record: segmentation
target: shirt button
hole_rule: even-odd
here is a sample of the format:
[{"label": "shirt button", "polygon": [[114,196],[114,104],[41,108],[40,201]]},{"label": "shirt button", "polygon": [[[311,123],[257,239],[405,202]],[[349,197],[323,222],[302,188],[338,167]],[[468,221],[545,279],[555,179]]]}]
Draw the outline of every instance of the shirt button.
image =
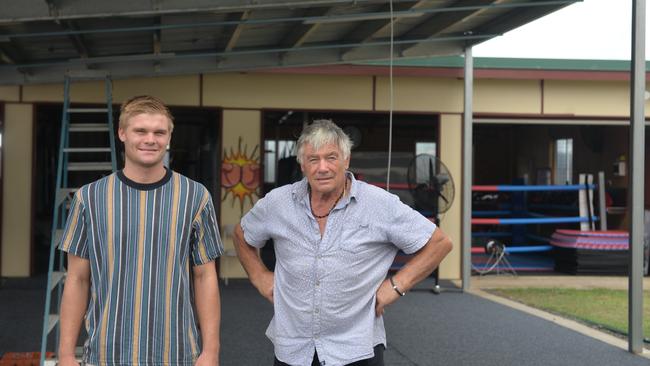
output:
[{"label": "shirt button", "polygon": [[322,255],[318,254],[320,255],[317,255],[318,260],[319,259],[322,259]]},{"label": "shirt button", "polygon": [[319,313],[319,309],[317,308],[313,311],[317,314]]}]

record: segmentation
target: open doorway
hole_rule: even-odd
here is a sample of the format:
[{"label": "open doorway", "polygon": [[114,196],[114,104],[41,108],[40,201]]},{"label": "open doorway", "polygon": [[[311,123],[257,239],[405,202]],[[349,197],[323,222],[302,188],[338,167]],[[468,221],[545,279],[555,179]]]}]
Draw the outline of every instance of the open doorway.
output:
[{"label": "open doorway", "polygon": [[[488,242],[495,240],[504,244],[509,252],[508,258],[517,272],[567,272],[566,259],[560,252],[564,250],[557,242],[561,230],[581,230],[580,220],[594,222],[594,229],[601,229],[598,216],[606,215],[609,230],[628,230],[625,212],[628,178],[618,165],[628,154],[628,127],[623,124],[585,124],[578,120],[574,125],[549,123],[543,124],[518,123],[490,124],[476,124],[474,128],[474,162],[472,202],[472,216],[478,224],[472,225],[473,263],[482,269],[488,255],[482,251]],[[579,174],[593,174],[596,183],[601,170],[605,174],[606,210],[599,212],[598,192],[593,187],[593,200],[587,200],[587,204],[594,208],[595,219],[581,211],[585,204],[580,197]],[[571,270],[612,271],[621,274],[625,271],[625,253],[603,252],[593,249],[590,258],[602,258],[605,263],[592,266],[582,256],[574,261],[588,264],[570,266]],[[570,254],[581,253],[582,248],[572,246]]]},{"label": "open doorway", "polygon": [[[219,110],[215,109],[183,107],[169,107],[175,119],[175,125],[169,150],[168,166],[173,170],[203,184],[212,194],[215,209],[219,218],[219,176],[221,144],[221,116]],[[35,205],[33,241],[34,245],[34,274],[46,273],[51,241],[51,228],[58,162],[58,150],[62,111],[62,104],[40,104],[35,106],[35,160],[34,193]],[[117,165],[120,170],[123,166],[124,156],[123,147],[116,134]],[[100,178],[107,173],[92,172],[82,178],[84,182],[78,182],[79,186]],[[118,128],[119,107],[114,106],[114,128]],[[84,107],[102,107],[91,105],[84,105]]]}]

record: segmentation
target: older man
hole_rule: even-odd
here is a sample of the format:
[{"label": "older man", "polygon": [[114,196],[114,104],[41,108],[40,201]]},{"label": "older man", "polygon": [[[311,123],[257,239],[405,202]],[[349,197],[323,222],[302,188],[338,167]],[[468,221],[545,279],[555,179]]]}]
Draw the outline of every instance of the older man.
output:
[{"label": "older man", "polygon": [[[275,346],[275,365],[383,365],[383,352],[386,342],[382,315],[385,309],[433,271],[453,246],[448,237],[430,221],[401,202],[395,195],[357,180],[348,172],[351,144],[349,137],[332,121],[320,120],[306,127],[298,140],[298,160],[305,178],[296,183],[278,188],[270,192],[247,213],[235,230],[235,244],[239,257],[253,284],[265,298],[274,304],[274,316],[266,333]],[[276,257],[275,272],[268,271],[256,252],[269,239],[273,239]],[[393,277],[385,278],[398,250],[415,254]]]}]

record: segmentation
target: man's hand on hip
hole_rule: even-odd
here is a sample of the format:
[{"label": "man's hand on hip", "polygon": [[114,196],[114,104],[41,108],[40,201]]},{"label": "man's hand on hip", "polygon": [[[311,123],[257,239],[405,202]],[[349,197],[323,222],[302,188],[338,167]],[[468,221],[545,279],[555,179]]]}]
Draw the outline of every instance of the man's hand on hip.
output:
[{"label": "man's hand on hip", "polygon": [[390,283],[389,279],[385,279],[377,291],[376,296],[376,307],[375,305],[376,312],[376,316],[380,316],[383,315],[385,308],[395,302],[400,296],[395,291]]},{"label": "man's hand on hip", "polygon": [[77,361],[74,356],[62,356],[64,357],[60,357],[57,363],[58,366],[77,366],[81,365]]},{"label": "man's hand on hip", "polygon": [[211,353],[207,353],[203,352],[205,353],[201,353],[197,360],[195,364],[195,366],[218,366],[219,364],[219,360],[218,355],[216,355]]},{"label": "man's hand on hip", "polygon": [[273,304],[274,300],[273,299],[274,293],[273,295],[274,283],[274,272],[268,271],[268,270],[261,273],[260,274],[253,283],[253,284],[257,289],[260,293],[264,297]]}]

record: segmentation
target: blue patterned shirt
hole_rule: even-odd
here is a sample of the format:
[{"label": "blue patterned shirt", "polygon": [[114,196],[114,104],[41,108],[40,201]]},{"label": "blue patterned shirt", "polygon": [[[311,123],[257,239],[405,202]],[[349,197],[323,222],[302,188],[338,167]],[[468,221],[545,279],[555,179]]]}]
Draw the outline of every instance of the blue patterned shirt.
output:
[{"label": "blue patterned shirt", "polygon": [[272,190],[246,214],[241,223],[247,243],[256,247],[262,247],[268,239],[273,239],[276,258],[274,293],[274,316],[265,334],[273,341],[276,356],[280,361],[293,365],[310,365],[316,349],[322,365],[332,366],[348,364],[360,360],[373,357],[373,346],[386,343],[383,318],[375,315],[376,292],[386,275],[399,248],[406,253],[414,253],[426,244],[436,228],[433,223],[400,201],[398,197],[381,189],[356,180],[349,174],[352,181],[350,193],[341,200],[330,214],[322,238],[316,220],[311,212],[306,180]]},{"label": "blue patterned shirt", "polygon": [[63,251],[89,260],[91,272],[91,294],[85,321],[88,337],[84,349],[84,362],[95,365],[192,365],[200,353],[201,340],[193,307],[193,296],[191,280],[191,266],[208,263],[222,254],[223,248],[218,232],[216,218],[210,194],[204,186],[168,169],[166,176],[159,183],[139,184],[128,179],[120,171],[80,188],[74,196],[60,248]]}]

